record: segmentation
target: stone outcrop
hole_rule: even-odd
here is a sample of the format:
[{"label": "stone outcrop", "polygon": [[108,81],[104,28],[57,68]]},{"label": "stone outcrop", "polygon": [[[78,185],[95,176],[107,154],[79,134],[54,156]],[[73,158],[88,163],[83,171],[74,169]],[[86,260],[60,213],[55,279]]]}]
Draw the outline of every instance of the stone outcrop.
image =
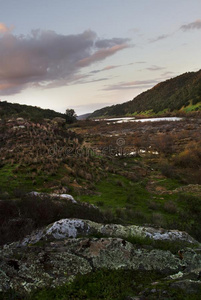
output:
[{"label": "stone outcrop", "polygon": [[35,197],[40,198],[42,198],[40,199],[47,197],[49,197],[51,199],[56,199],[69,201],[75,204],[77,204],[77,202],[72,195],[68,194],[61,194],[51,193],[53,194],[47,193],[42,193],[34,191],[31,192],[27,194]]},{"label": "stone outcrop", "polygon": [[29,235],[22,241],[17,244],[24,246],[30,244],[35,244],[41,240],[45,241],[49,241],[53,239],[60,239],[72,237],[75,238],[79,236],[100,235],[108,237],[119,237],[125,239],[131,237],[140,237],[145,238],[147,237],[156,240],[182,241],[192,244],[198,244],[198,242],[188,234],[186,232],[175,230],[166,230],[161,228],[157,229],[156,228],[139,226],[134,225],[126,226],[118,224],[106,224],[96,223],[92,221],[87,220],[75,219],[62,219],[42,229],[38,230]]},{"label": "stone outcrop", "polygon": [[78,273],[85,274],[99,268],[118,269],[120,268],[138,270],[154,270],[159,271],[165,274],[173,274],[185,268],[191,269],[194,265],[188,257],[194,258],[194,263],[196,260],[197,267],[201,268],[201,255],[191,250],[187,250],[184,255],[184,259],[180,260],[178,256],[173,255],[170,251],[164,251],[156,249],[150,250],[137,248],[136,246],[120,238],[70,238],[72,239],[57,240],[47,243],[23,247],[17,247],[14,245],[6,246],[1,251],[1,259],[0,290],[5,290],[10,288],[22,292],[29,292],[34,289],[49,286],[53,287],[72,281]]},{"label": "stone outcrop", "polygon": [[[140,247],[127,241],[125,238],[132,235],[150,236],[152,238],[168,238],[174,240],[175,237],[181,239],[185,237],[184,241],[197,242],[187,234],[178,232],[178,235],[172,234],[172,231],[159,232],[156,236],[156,229],[133,226],[126,226],[110,224],[106,225],[95,223],[90,221],[75,219],[63,219],[48,226],[40,231],[35,232],[20,242],[16,242],[9,245],[5,245],[0,251],[0,291],[5,291],[9,289],[13,289],[21,293],[27,293],[37,288],[48,287],[54,287],[72,281],[77,274],[86,274],[92,271],[100,268],[117,269],[121,268],[129,270],[153,270],[158,271],[165,275],[182,274],[176,277],[180,280],[184,273],[182,272],[191,272],[195,269],[201,269],[201,251],[188,248],[182,253],[182,259],[177,255],[175,255],[170,252],[152,248]],[[92,237],[93,235],[102,233],[106,237]]]}]

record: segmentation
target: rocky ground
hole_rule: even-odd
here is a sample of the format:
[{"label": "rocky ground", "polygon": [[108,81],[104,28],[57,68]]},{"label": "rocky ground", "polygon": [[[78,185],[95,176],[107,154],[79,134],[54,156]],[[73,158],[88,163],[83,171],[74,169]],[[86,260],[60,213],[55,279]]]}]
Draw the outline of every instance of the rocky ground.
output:
[{"label": "rocky ground", "polygon": [[[90,273],[96,270],[106,268],[109,270],[123,269],[143,272],[150,271],[160,272],[161,276],[160,280],[156,282],[152,282],[152,286],[140,291],[134,298],[134,294],[130,299],[153,299],[151,298],[142,298],[150,294],[151,296],[155,295],[156,299],[159,292],[161,296],[164,292],[164,300],[169,288],[183,290],[188,294],[199,292],[201,285],[200,277],[201,271],[201,245],[186,233],[175,230],[170,231],[161,229],[158,230],[150,227],[128,226],[109,224],[101,224],[90,221],[77,219],[63,219],[33,233],[22,240],[2,247],[0,252],[1,258],[0,262],[1,268],[0,279],[0,292],[7,292],[12,289],[20,294],[24,297],[35,289],[54,287],[74,281],[77,275]],[[178,248],[178,252],[174,254],[172,252],[158,249],[148,246],[129,242],[128,238],[135,237],[148,237],[152,240],[163,240],[175,243],[179,241],[186,242],[188,246],[184,249]]]}]

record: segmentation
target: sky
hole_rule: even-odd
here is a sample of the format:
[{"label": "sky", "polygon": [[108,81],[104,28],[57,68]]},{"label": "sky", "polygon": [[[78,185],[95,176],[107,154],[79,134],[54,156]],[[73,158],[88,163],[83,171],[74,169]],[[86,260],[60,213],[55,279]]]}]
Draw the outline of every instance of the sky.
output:
[{"label": "sky", "polygon": [[78,115],[91,112],[103,107],[128,101],[162,81],[172,78],[186,72],[198,71],[201,67],[201,0],[195,0],[39,0],[0,0],[0,100],[5,101],[48,108],[64,113],[69,108],[73,108]]}]

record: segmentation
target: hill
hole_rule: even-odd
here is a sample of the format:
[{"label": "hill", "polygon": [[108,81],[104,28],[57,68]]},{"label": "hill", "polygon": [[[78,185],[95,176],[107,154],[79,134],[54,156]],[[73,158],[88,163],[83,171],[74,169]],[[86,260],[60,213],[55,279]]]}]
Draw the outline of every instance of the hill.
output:
[{"label": "hill", "polygon": [[73,116],[56,112],[53,110],[47,109],[43,109],[39,107],[34,106],[22,105],[15,103],[10,103],[6,101],[0,101],[0,118],[4,119],[8,117],[8,118],[15,117],[20,117],[24,118],[29,119],[32,121],[40,121],[44,119],[52,119],[56,117],[60,117],[65,119],[67,123],[72,123],[77,119]]},{"label": "hill", "polygon": [[158,114],[166,112],[171,112],[180,110],[189,111],[193,111],[200,110],[201,106],[201,69],[197,72],[188,72],[174,78],[165,81],[158,84],[151,89],[144,92],[139,95],[132,100],[124,103],[107,107],[97,110],[91,114],[90,118],[106,116],[117,116],[141,114],[142,113]]},{"label": "hill", "polygon": [[85,120],[90,117],[91,113],[85,113],[87,114],[80,115],[76,118],[79,120]]}]

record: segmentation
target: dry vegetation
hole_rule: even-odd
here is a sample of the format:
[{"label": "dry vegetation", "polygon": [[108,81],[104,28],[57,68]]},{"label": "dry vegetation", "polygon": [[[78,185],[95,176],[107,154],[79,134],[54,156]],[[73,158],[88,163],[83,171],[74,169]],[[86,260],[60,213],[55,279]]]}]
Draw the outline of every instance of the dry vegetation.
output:
[{"label": "dry vegetation", "polygon": [[[36,123],[29,120],[14,118],[10,120],[6,119],[0,123],[0,157],[1,161],[0,172],[0,216],[1,222],[0,227],[1,241],[9,241],[21,237],[37,228],[63,217],[79,217],[102,221],[138,224],[145,224],[175,229],[186,230],[196,238],[200,238],[201,188],[201,173],[200,162],[201,154],[200,131],[201,123],[199,119],[187,119],[177,122],[160,122],[107,124],[107,122],[81,121],[72,125],[67,125],[49,120],[45,120]],[[25,196],[29,192],[34,190],[43,192],[66,193],[72,194],[78,200],[97,205],[101,211],[82,209],[81,203],[77,206],[56,202],[49,199],[42,201]],[[32,210],[32,216],[28,214]]]}]

